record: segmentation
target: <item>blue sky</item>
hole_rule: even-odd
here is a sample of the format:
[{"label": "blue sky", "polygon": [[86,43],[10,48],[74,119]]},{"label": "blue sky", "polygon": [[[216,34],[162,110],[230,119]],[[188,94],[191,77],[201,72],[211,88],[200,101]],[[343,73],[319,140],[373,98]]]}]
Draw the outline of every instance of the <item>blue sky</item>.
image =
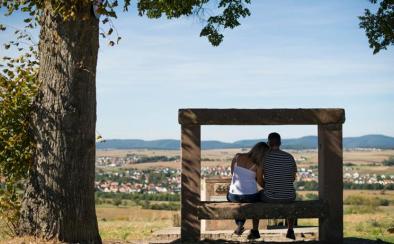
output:
[{"label": "blue sky", "polygon": [[[362,15],[365,8],[370,7],[368,0],[296,1],[255,1],[249,6],[253,15],[243,20],[239,28],[225,32],[224,42],[218,47],[212,47],[205,38],[200,38],[199,33],[203,25],[197,18],[191,17],[174,20],[151,20],[137,16],[135,10],[121,15],[113,22],[122,38],[119,46],[110,47],[102,40],[99,54],[97,80],[97,93],[98,111],[97,130],[106,138],[139,138],[144,139],[179,138],[180,127],[177,122],[177,109],[190,107],[209,108],[259,108],[338,107],[346,109],[346,122],[344,126],[344,136],[356,136],[368,134],[383,134],[394,136],[394,58],[393,47],[374,56],[363,31],[359,29],[357,16]],[[278,126],[274,127],[260,126],[205,126],[202,131],[203,139],[214,139],[228,141],[249,138],[265,138],[270,131],[279,131],[285,139],[316,134],[316,126]],[[16,19],[10,19],[10,24]]]}]

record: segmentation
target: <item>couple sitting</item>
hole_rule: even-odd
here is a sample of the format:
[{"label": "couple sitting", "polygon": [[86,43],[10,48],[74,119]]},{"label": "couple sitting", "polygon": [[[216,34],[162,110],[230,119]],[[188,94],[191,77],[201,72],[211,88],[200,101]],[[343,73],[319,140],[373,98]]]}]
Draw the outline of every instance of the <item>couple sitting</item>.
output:
[{"label": "couple sitting", "polygon": [[[240,202],[242,203],[249,202],[285,203],[294,201],[296,196],[293,184],[295,179],[297,170],[295,161],[292,155],[284,151],[280,150],[281,138],[278,133],[271,133],[268,137],[268,145],[264,142],[259,142],[247,153],[240,153],[235,155],[231,167],[232,179],[228,195],[228,200],[232,202]],[[248,236],[248,239],[257,239],[261,237],[258,230],[259,219],[253,219],[253,228]],[[233,232],[238,235],[243,234],[245,219],[236,219],[237,229]],[[288,225],[287,238],[295,239],[293,227],[294,219],[288,219]],[[258,183],[263,189],[259,192],[257,185]]]}]

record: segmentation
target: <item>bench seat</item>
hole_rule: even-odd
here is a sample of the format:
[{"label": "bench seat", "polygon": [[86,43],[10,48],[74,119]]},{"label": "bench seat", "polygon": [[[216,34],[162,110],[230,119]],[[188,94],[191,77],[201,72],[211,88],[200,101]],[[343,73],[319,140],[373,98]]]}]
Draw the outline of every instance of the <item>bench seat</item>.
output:
[{"label": "bench seat", "polygon": [[255,218],[262,219],[285,218],[325,218],[328,214],[328,208],[327,204],[320,200],[312,200],[308,201],[297,201],[290,203],[265,203],[261,202],[255,203],[245,203],[221,202],[199,202],[197,214],[199,219],[231,219],[240,218],[251,219]]}]

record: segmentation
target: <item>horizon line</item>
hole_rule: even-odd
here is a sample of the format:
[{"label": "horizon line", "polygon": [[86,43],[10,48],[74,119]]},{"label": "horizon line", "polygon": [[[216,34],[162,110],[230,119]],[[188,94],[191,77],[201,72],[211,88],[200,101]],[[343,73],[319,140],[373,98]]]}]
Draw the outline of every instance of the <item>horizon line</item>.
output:
[{"label": "horizon line", "polygon": [[[112,140],[135,140],[150,141],[169,140],[180,141],[180,139],[165,138],[153,139],[130,138],[129,138],[104,138],[105,141]],[[253,138],[255,139],[249,138],[243,138],[245,139],[240,139],[233,141],[226,141],[218,139],[210,139],[200,140],[203,141],[218,141],[226,143],[233,143],[238,141],[249,140],[264,140],[260,138]],[[363,134],[365,135],[355,136],[343,136],[344,140],[346,138],[353,138],[369,136],[382,136],[387,137],[394,138],[394,136],[387,135],[383,134]],[[282,138],[282,140],[286,140],[299,139],[307,137],[317,137],[317,135],[306,135],[304,136],[288,138]],[[268,138],[263,138],[266,139]]]}]

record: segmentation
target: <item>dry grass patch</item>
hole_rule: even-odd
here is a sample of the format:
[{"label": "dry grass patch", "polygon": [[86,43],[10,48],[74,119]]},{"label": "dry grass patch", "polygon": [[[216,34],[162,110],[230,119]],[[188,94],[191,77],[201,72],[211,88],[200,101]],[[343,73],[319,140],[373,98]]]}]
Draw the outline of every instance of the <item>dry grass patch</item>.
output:
[{"label": "dry grass patch", "polygon": [[172,219],[176,211],[150,210],[146,209],[142,209],[139,207],[97,207],[96,211],[99,222],[99,226],[100,234],[103,240],[144,240],[149,239],[154,231],[164,228],[171,227],[173,223]]},{"label": "dry grass patch", "polygon": [[62,243],[62,242],[51,240],[46,240],[34,237],[30,237],[26,236],[28,237],[9,238],[9,239],[0,240],[0,243],[3,244],[58,244]]}]

